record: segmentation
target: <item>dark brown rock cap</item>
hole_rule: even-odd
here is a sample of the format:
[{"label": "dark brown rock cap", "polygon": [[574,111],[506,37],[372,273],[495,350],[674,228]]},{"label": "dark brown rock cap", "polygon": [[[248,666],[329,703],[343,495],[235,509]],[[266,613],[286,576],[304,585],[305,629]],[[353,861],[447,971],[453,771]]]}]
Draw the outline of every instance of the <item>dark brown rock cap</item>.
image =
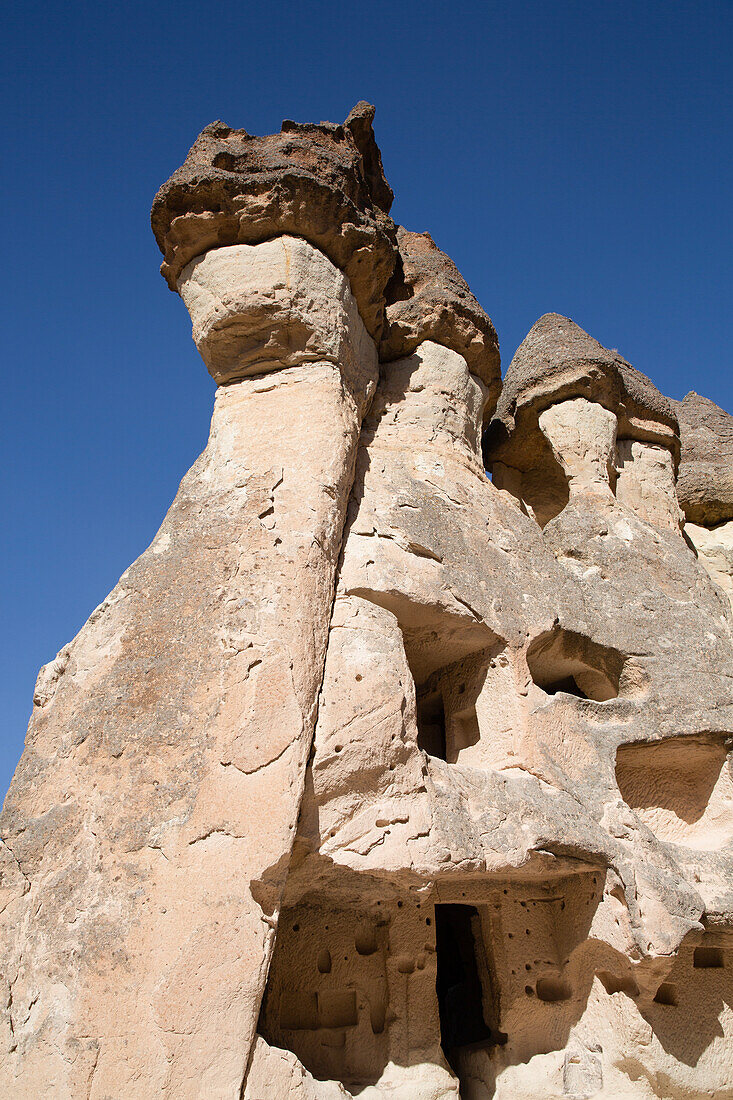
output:
[{"label": "dark brown rock cap", "polygon": [[570,319],[555,313],[548,313],[538,320],[516,352],[508,369],[494,417],[485,434],[484,446],[487,457],[504,460],[511,452],[514,466],[521,455],[523,437],[530,436],[536,430],[539,415],[550,406],[569,399],[581,397],[600,404],[618,416],[618,438],[629,438],[659,443],[671,448],[676,463],[679,458],[678,424],[673,403],[656,388],[649,378],[637,370],[615,351],[607,349]]},{"label": "dark brown rock cap", "polygon": [[674,402],[680,425],[681,453],[677,490],[679,502],[688,520],[699,525],[710,527],[733,519],[733,416],[705,397],[691,391],[682,401]]},{"label": "dark brown rock cap", "polygon": [[160,270],[173,290],[186,264],[209,249],[237,243],[255,244],[286,233],[301,237],[325,253],[347,276],[368,332],[379,341],[384,321],[384,289],[392,274],[397,254],[395,227],[388,213],[394,196],[384,177],[381,155],[373,134],[374,107],[361,101],[343,123],[300,124],[285,120],[279,134],[257,137],[218,121],[210,124],[199,134],[184,163],[157,192],[151,212],[152,229],[165,259]]},{"label": "dark brown rock cap", "polygon": [[387,322],[380,348],[380,358],[385,362],[410,355],[425,340],[433,340],[463,355],[471,372],[477,375],[490,389],[486,407],[493,410],[501,387],[499,343],[493,323],[478,302],[452,260],[438,248],[428,233],[411,232],[399,226],[397,233],[399,256],[393,277],[387,287]]}]

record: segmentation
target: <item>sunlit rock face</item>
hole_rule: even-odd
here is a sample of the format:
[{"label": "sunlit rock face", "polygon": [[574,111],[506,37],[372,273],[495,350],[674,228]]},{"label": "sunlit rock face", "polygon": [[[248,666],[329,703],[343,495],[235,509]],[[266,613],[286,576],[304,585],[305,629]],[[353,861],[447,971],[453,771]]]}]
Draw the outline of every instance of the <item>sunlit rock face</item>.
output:
[{"label": "sunlit rock face", "polygon": [[679,419],[682,448],[679,478],[679,499],[686,518],[685,531],[698,553],[700,561],[717,585],[722,588],[733,602],[733,417],[712,402],[691,391],[682,401],[675,403]]},{"label": "sunlit rock face", "polygon": [[187,475],[158,534],[81,631],[39,675],[27,744],[2,815],[0,900],[3,1026],[0,1095],[11,1097],[257,1100],[412,1100],[579,1097],[733,1097],[733,674],[731,417],[696,395],[672,403],[626,361],[557,313],[536,322],[500,381],[497,333],[460,274],[429,237],[394,225],[369,105],[359,104],[342,126],[288,124],[265,139],[212,123],[156,198],[153,219],[167,277],[190,309],[195,343],[218,386],[209,445]]}]

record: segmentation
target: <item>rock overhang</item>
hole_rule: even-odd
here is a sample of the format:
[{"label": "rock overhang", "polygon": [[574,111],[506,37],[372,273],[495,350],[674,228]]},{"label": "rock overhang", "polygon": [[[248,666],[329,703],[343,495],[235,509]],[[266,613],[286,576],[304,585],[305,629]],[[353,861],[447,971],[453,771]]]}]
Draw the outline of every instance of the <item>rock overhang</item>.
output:
[{"label": "rock overhang", "polygon": [[212,248],[238,243],[257,244],[282,234],[300,236],[322,251],[348,275],[364,321],[372,336],[377,338],[383,325],[383,290],[393,271],[396,253],[394,224],[388,214],[393,196],[384,176],[380,154],[372,131],[373,107],[360,102],[342,124],[298,124],[285,120],[279,133],[260,137],[217,121],[204,128],[179,169],[159,188],[151,212],[152,229],[164,257],[161,271],[173,290],[186,263]]},{"label": "rock overhang", "polygon": [[498,399],[501,382],[498,338],[493,324],[473,294],[453,261],[437,247],[429,233],[415,233],[398,226],[397,239],[399,254],[395,274],[387,288],[387,326],[380,345],[380,358],[385,362],[403,358],[410,354],[425,340],[432,339],[449,347],[463,356],[471,373],[475,374],[487,387],[486,414],[492,413]]}]

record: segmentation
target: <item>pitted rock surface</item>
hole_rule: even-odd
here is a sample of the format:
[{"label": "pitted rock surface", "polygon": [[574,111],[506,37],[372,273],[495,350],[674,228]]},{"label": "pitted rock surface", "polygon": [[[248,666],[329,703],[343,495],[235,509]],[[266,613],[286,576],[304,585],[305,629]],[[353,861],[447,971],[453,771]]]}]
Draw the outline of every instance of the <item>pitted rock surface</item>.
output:
[{"label": "pitted rock surface", "polygon": [[507,432],[535,421],[540,412],[550,404],[581,396],[598,402],[620,416],[621,435],[627,429],[638,437],[672,444],[677,448],[678,425],[673,403],[661,394],[650,380],[616,352],[607,349],[570,319],[554,313],[548,313],[536,322],[514,356],[505,376],[499,401],[489,435],[489,447],[499,447]]}]

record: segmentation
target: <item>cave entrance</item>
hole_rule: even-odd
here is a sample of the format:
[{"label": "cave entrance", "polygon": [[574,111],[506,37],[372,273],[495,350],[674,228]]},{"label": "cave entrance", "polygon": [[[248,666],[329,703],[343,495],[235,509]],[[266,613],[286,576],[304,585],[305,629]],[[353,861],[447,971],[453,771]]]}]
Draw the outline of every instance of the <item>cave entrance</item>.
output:
[{"label": "cave entrance", "polygon": [[582,635],[557,626],[541,634],[532,641],[527,651],[527,661],[530,673],[535,683],[550,696],[562,692],[602,703],[619,695],[621,677],[626,659],[618,650],[601,645]]},{"label": "cave entrance", "polygon": [[418,734],[417,741],[418,747],[434,757],[446,760],[446,724],[443,697],[440,691],[425,693],[418,690],[416,702],[417,708],[417,728]]},{"label": "cave entrance", "polygon": [[437,970],[436,988],[438,1001],[442,1049],[456,1076],[461,1080],[461,1054],[465,1049],[478,1045],[485,1047],[505,1043],[507,1038],[497,1029],[498,1007],[494,1002],[491,979],[482,937],[480,915],[475,907],[462,904],[440,904],[435,906]]}]

